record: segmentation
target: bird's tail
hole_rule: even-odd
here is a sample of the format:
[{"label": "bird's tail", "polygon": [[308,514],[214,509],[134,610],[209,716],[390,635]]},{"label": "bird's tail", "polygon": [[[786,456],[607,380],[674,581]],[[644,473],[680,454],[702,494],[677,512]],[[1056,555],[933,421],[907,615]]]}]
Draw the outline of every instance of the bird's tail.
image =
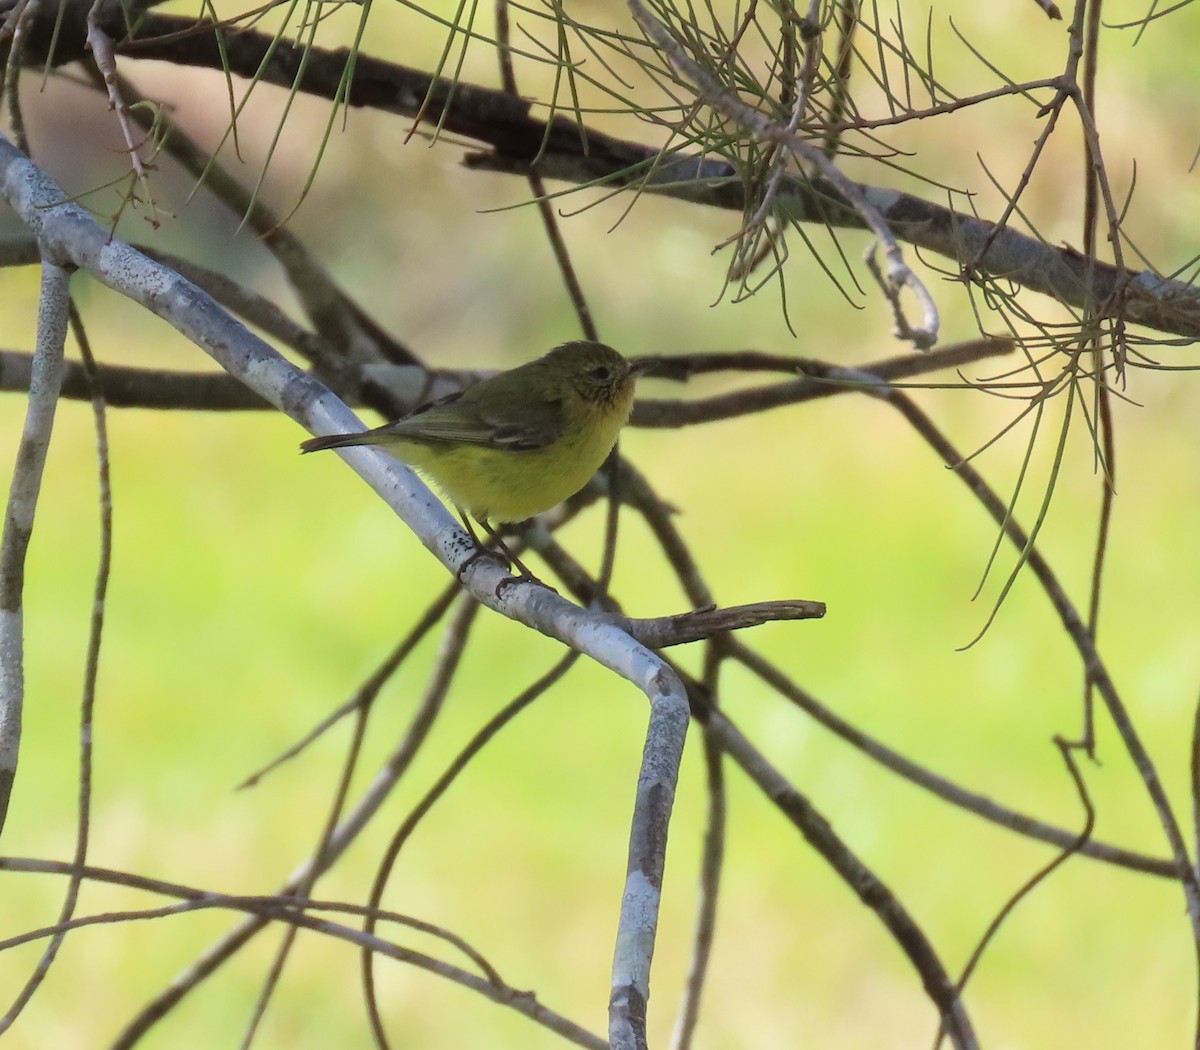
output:
[{"label": "bird's tail", "polygon": [[306,453],[333,448],[373,443],[374,439],[368,430],[362,432],[339,434],[316,437],[307,440],[301,443],[300,447],[301,453]]}]

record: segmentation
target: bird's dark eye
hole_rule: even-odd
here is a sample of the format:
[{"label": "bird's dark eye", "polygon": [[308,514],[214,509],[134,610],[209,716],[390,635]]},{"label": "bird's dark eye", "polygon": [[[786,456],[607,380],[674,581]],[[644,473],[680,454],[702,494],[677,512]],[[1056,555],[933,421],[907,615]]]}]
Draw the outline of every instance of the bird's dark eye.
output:
[{"label": "bird's dark eye", "polygon": [[593,379],[599,382],[608,382],[611,378],[611,369],[606,365],[600,365],[595,367],[591,371],[591,375]]}]

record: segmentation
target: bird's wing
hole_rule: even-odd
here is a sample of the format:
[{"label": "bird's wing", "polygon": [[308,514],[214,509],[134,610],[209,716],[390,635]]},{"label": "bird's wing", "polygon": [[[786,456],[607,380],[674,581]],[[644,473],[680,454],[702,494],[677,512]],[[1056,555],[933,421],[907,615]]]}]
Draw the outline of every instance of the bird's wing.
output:
[{"label": "bird's wing", "polygon": [[561,400],[526,401],[515,409],[504,402],[481,406],[468,397],[450,395],[382,429],[398,438],[429,444],[467,444],[513,451],[532,451],[543,447],[558,439],[563,429],[563,406]]}]

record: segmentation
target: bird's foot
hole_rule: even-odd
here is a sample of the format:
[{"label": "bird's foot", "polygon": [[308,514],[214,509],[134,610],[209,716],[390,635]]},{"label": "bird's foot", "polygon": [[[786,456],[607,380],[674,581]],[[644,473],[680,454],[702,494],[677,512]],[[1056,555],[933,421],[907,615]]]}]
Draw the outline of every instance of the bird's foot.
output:
[{"label": "bird's foot", "polygon": [[459,584],[463,584],[466,572],[481,558],[490,558],[499,562],[507,568],[509,563],[505,557],[497,552],[478,544],[475,550],[460,564],[455,573],[456,580]]},{"label": "bird's foot", "polygon": [[504,591],[517,584],[526,582],[535,584],[557,594],[557,590],[537,577],[522,565],[518,564],[519,570],[517,574],[508,576],[500,580],[495,589],[495,597],[502,600]]}]

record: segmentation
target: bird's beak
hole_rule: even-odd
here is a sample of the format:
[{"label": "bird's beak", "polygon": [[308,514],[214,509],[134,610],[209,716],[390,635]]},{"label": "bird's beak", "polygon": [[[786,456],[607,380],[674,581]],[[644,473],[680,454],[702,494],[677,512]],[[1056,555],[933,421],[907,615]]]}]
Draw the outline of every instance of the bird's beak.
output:
[{"label": "bird's beak", "polygon": [[654,372],[658,367],[664,363],[664,357],[644,357],[631,361],[629,366],[630,374],[634,378]]}]

